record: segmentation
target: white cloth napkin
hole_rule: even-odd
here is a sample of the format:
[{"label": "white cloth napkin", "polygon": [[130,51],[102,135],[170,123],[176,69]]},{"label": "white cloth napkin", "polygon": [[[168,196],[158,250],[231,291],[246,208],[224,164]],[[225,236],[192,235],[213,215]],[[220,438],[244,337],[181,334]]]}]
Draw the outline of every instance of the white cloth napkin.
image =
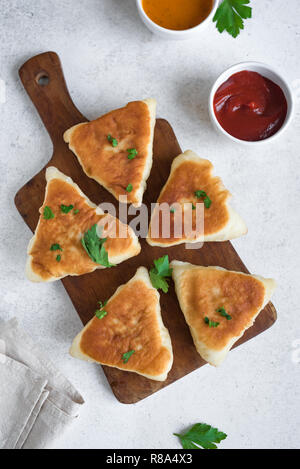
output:
[{"label": "white cloth napkin", "polygon": [[4,323],[0,323],[0,449],[36,449],[51,448],[59,437],[78,415],[78,411],[84,403],[83,398],[70,383],[43,354],[26,333],[19,328],[17,320],[13,319]]}]

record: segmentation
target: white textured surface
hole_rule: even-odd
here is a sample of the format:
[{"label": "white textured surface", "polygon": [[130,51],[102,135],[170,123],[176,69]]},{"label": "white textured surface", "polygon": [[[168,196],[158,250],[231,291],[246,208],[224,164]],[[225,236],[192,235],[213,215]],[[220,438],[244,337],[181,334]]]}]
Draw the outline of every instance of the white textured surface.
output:
[{"label": "white textured surface", "polygon": [[[290,82],[300,77],[299,49],[300,45],[300,0],[253,0],[254,18],[246,22],[246,28],[236,40],[218,33],[212,24],[198,40],[177,43],[164,41],[152,35],[138,18],[134,0],[0,0],[0,78],[7,83],[7,103],[0,105],[0,195],[1,250],[0,257],[1,320],[17,316],[23,326],[40,344],[86,399],[86,405],[71,432],[59,441],[62,448],[179,448],[178,440],[171,435],[198,421],[209,422],[229,434],[221,447],[252,448],[299,447],[300,403],[300,365],[292,362],[293,341],[300,339],[299,318],[299,290],[300,172],[299,157],[300,137],[299,108],[292,124],[284,136],[277,143],[254,150],[238,146],[216,135],[208,119],[207,104],[208,91],[214,78],[232,63],[244,60],[261,60],[279,68]],[[154,96],[158,102],[158,115],[167,118],[173,126],[183,149],[191,148],[215,164],[216,174],[220,174],[235,196],[235,205],[249,226],[249,235],[233,243],[250,271],[254,273],[277,278],[279,286],[273,298],[279,317],[274,327],[230,354],[222,367],[217,370],[206,366],[137,405],[125,406],[115,400],[103,375],[97,366],[74,360],[68,354],[68,347],[82,325],[60,282],[50,285],[31,285],[24,277],[26,249],[31,234],[15,209],[13,200],[15,192],[45,164],[51,155],[51,143],[17,76],[18,67],[31,56],[47,50],[56,50],[60,55],[71,94],[79,108],[87,117],[93,118],[132,99]]]}]

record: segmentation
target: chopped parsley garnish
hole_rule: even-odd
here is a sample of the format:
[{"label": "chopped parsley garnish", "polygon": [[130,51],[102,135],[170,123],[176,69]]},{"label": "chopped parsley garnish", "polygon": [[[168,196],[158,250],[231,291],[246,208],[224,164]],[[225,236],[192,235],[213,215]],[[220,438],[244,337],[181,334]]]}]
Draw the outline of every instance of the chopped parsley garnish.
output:
[{"label": "chopped parsley garnish", "polygon": [[169,286],[167,281],[166,278],[171,277],[172,273],[172,269],[170,269],[169,264],[169,260],[168,255],[166,255],[156,260],[154,260],[154,266],[156,266],[152,268],[149,273],[151,282],[154,288],[158,289],[162,289],[164,293],[167,293],[168,291]]},{"label": "chopped parsley garnish", "polygon": [[56,260],[58,262],[62,261],[61,260],[61,255],[57,255]]},{"label": "chopped parsley garnish", "polygon": [[79,213],[79,209],[75,209],[73,212],[74,216],[75,215]]},{"label": "chopped parsley garnish", "polygon": [[190,430],[184,434],[180,434],[174,433],[175,436],[179,437],[181,444],[184,449],[200,449],[200,446],[205,449],[217,449],[219,448],[215,445],[228,437],[226,434],[211,426],[203,423],[196,423]]},{"label": "chopped parsley garnish", "polygon": [[202,190],[198,190],[194,193],[197,198],[203,198],[204,204],[207,209],[210,208],[212,202],[210,198],[208,196],[206,192]]},{"label": "chopped parsley garnish", "polygon": [[176,209],[175,211],[175,208],[171,208],[170,211],[171,213],[175,213]]},{"label": "chopped parsley garnish", "polygon": [[107,301],[106,300],[103,304],[101,301],[98,301],[100,308],[95,311],[95,315],[98,319],[102,319],[109,313],[103,309],[107,303]]},{"label": "chopped parsley garnish", "polygon": [[192,210],[195,210],[196,208],[196,207],[192,202]]},{"label": "chopped parsley garnish", "polygon": [[198,198],[205,197],[207,195],[205,191],[201,190],[197,190],[196,192],[195,190],[195,196]]},{"label": "chopped parsley garnish", "polygon": [[82,245],[89,256],[92,260],[94,262],[100,265],[107,267],[113,267],[114,265],[109,263],[108,254],[105,248],[104,244],[108,238],[100,238],[97,234],[97,224],[95,224],[86,232],[81,240]]},{"label": "chopped parsley garnish", "polygon": [[60,207],[62,212],[62,213],[67,214],[75,207],[72,205],[67,206],[63,204],[62,203]]},{"label": "chopped parsley garnish", "polygon": [[128,185],[126,189],[126,190],[129,194],[133,189],[133,185],[131,183],[129,184]]},{"label": "chopped parsley garnish", "polygon": [[218,327],[219,323],[220,324],[219,322],[215,322],[211,320],[207,317],[205,317],[204,320],[205,323],[209,325],[209,327],[214,327],[212,328]]},{"label": "chopped parsley garnish", "polygon": [[43,214],[43,218],[47,220],[52,219],[55,217],[53,212],[49,206],[45,206],[44,209]]},{"label": "chopped parsley garnish", "polygon": [[50,249],[52,251],[56,251],[58,250],[63,251],[63,250],[59,244],[57,242],[56,244],[52,244],[52,245]]},{"label": "chopped parsley garnish", "polygon": [[110,135],[108,135],[107,138],[107,140],[111,143],[113,147],[117,147],[118,146],[118,142],[117,139],[114,138]]},{"label": "chopped parsley garnish", "polygon": [[106,306],[106,305],[108,301],[107,299],[106,301],[102,302],[103,301],[98,301],[98,303],[101,309]]},{"label": "chopped parsley garnish", "polygon": [[224,307],[221,307],[217,309],[216,312],[220,313],[221,316],[226,318],[227,320],[231,320],[232,318],[226,311]]},{"label": "chopped parsley garnish", "polygon": [[243,19],[247,19],[252,17],[252,7],[247,6],[250,2],[250,0],[224,0],[219,6],[214,16],[213,21],[216,22],[216,26],[219,32],[221,33],[225,30],[231,35],[235,38],[240,34],[240,30],[244,29],[244,24]]},{"label": "chopped parsley garnish", "polygon": [[95,311],[95,315],[98,319],[102,319],[108,314],[107,311],[103,310],[97,310]]},{"label": "chopped parsley garnish", "polygon": [[136,352],[133,350],[132,350],[128,352],[123,354],[122,359],[123,363],[125,364],[129,361],[130,357]]},{"label": "chopped parsley garnish", "polygon": [[128,159],[131,160],[135,158],[138,154],[138,151],[134,148],[130,149],[127,149],[128,155]]}]

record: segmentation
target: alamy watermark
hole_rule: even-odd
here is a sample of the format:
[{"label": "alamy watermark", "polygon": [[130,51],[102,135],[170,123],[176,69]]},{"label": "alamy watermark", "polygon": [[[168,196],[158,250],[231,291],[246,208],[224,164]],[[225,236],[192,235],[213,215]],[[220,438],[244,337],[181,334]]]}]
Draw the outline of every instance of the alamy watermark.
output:
[{"label": "alamy watermark", "polygon": [[[119,238],[128,238],[128,233],[127,224],[139,238],[148,238],[151,242],[160,244],[173,245],[181,243],[186,243],[186,249],[198,249],[203,246],[204,238],[204,203],[198,203],[194,204],[190,202],[180,203],[152,203],[150,209],[151,213],[146,205],[142,204],[138,207],[126,204],[127,197],[123,195],[119,202],[119,214],[117,220],[116,213],[116,207],[110,203],[102,203],[97,207],[106,215],[99,220],[97,228],[98,236],[102,237]],[[150,226],[148,220],[151,219]],[[117,221],[121,220],[121,224]]]}]

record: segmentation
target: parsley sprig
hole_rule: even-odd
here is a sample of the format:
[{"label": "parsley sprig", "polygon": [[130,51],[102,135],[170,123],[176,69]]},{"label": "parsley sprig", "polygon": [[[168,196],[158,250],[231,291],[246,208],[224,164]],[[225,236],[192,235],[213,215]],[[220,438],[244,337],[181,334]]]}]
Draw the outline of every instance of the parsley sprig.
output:
[{"label": "parsley sprig", "polygon": [[108,313],[108,312],[104,310],[104,306],[105,307],[107,303],[107,299],[103,304],[102,301],[98,301],[100,308],[95,311],[95,316],[99,319],[103,319]]},{"label": "parsley sprig", "polygon": [[247,6],[250,2],[250,0],[223,0],[223,1],[218,8],[214,16],[213,21],[216,22],[216,26],[219,32],[221,33],[225,30],[232,36],[235,38],[240,34],[240,30],[244,29],[244,24],[243,19],[247,19],[252,17],[252,7]]},{"label": "parsley sprig", "polygon": [[46,220],[53,219],[55,216],[52,210],[49,206],[45,206],[44,209],[43,214],[43,218]]},{"label": "parsley sprig", "polygon": [[211,207],[212,202],[211,200],[205,191],[201,190],[196,190],[195,193],[194,193],[197,198],[203,198],[203,200],[204,204],[207,209]]},{"label": "parsley sprig", "polygon": [[135,158],[138,154],[138,151],[134,148],[130,148],[132,149],[127,149],[128,155],[128,159],[131,160]]},{"label": "parsley sprig", "polygon": [[67,206],[63,204],[61,204],[60,209],[61,207],[61,212],[65,214],[68,214],[74,207],[73,205],[69,205]]},{"label": "parsley sprig", "polygon": [[108,254],[105,248],[104,244],[108,238],[100,238],[97,233],[97,224],[95,224],[86,232],[81,240],[82,245],[89,256],[92,260],[92,261],[105,267],[113,267],[114,265],[109,262],[108,258]]},{"label": "parsley sprig", "polygon": [[226,318],[227,320],[231,320],[232,318],[226,311],[224,307],[221,307],[217,309],[216,312],[220,313],[221,316]]},{"label": "parsley sprig", "polygon": [[[55,252],[56,251],[63,251],[62,247],[57,243],[51,245],[50,250],[51,251]],[[61,261],[61,256],[59,253],[56,257],[56,261],[59,262]]]},{"label": "parsley sprig", "polygon": [[171,277],[172,273],[172,269],[170,269],[169,264],[169,260],[168,255],[166,255],[154,261],[154,266],[149,273],[151,282],[154,288],[158,289],[162,289],[164,293],[168,293],[169,286],[166,278]]},{"label": "parsley sprig", "polygon": [[59,244],[57,243],[53,244],[52,244],[50,248],[51,251],[56,251],[58,250],[63,251],[63,250]]},{"label": "parsley sprig", "polygon": [[174,433],[174,435],[179,437],[181,444],[184,449],[200,449],[200,446],[205,449],[218,449],[216,444],[227,438],[226,434],[211,426],[203,423],[196,423],[186,434],[180,434]]},{"label": "parsley sprig", "polygon": [[107,137],[107,139],[111,144],[113,147],[117,147],[118,146],[118,142],[116,138],[114,138],[109,134]]},{"label": "parsley sprig", "polygon": [[204,320],[205,323],[209,325],[209,327],[214,327],[212,328],[218,327],[220,323],[218,322],[214,322],[216,321],[211,320],[207,317],[205,317]]},{"label": "parsley sprig", "polygon": [[130,358],[135,352],[134,350],[130,350],[132,351],[128,351],[128,352],[123,354],[122,356],[122,360],[124,364],[128,363],[128,362]]}]

